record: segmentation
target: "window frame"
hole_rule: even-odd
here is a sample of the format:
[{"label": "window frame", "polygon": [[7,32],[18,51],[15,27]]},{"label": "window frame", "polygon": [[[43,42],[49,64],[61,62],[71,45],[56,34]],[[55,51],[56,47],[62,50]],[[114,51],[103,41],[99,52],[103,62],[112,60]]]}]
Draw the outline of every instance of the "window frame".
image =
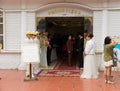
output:
[{"label": "window frame", "polygon": [[4,24],[5,20],[4,22],[4,16],[5,14],[3,10],[1,8],[0,10],[0,18],[2,18],[2,22],[0,22],[0,25],[2,25],[2,34],[1,32],[0,37],[2,37],[2,49],[3,51],[5,45],[4,42],[5,44],[4,39],[4,31],[5,25],[4,27],[5,23]]}]

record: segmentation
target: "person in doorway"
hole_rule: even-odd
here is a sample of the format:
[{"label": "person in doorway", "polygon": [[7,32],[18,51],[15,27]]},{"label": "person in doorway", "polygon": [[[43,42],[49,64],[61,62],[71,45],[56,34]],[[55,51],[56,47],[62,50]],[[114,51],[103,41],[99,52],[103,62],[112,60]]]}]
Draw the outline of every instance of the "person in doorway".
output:
[{"label": "person in doorway", "polygon": [[79,33],[78,36],[78,38],[79,36],[77,45],[78,55],[79,67],[79,68],[83,68],[83,57],[84,45],[84,38],[82,33]]},{"label": "person in doorway", "polygon": [[53,45],[52,42],[52,35],[49,34],[48,37],[49,44],[47,48],[47,62],[48,66],[50,66],[51,60],[51,54]]},{"label": "person in doorway", "polygon": [[68,59],[68,66],[71,66],[72,64],[71,60],[72,56],[73,47],[72,36],[70,34],[68,37],[67,44],[66,42],[67,47]]},{"label": "person in doorway", "polygon": [[84,52],[84,64],[83,73],[81,74],[81,78],[91,79],[94,78],[98,78],[98,70],[96,66],[96,64],[95,60],[96,62],[95,57],[95,44],[92,38],[93,38],[93,34],[87,34],[86,39],[86,44]]},{"label": "person in doorway", "polygon": [[40,57],[41,63],[40,61],[40,66],[43,67],[47,68],[48,67],[47,60],[47,48],[49,44],[48,37],[47,39],[48,33],[49,32],[42,32],[40,35],[40,44],[41,52]]},{"label": "person in doorway", "polygon": [[105,78],[105,83],[111,84],[115,83],[111,80],[111,71],[113,63],[113,49],[117,43],[114,39],[114,38],[107,36],[104,41],[104,62],[105,68],[104,72]]}]

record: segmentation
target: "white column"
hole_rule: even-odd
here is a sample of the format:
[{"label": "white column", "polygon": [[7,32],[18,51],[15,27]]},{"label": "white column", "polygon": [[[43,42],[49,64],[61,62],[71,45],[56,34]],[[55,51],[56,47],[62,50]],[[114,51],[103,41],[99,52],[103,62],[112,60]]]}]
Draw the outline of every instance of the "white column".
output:
[{"label": "white column", "polygon": [[[26,20],[27,16],[26,18],[27,13],[23,11],[21,13],[21,46],[23,44],[26,38],[26,31],[27,25]],[[23,63],[21,59],[20,65],[18,67],[19,70],[25,70],[25,64],[24,61]]]},{"label": "white column", "polygon": [[102,35],[103,45],[104,43],[104,38],[107,36],[108,32],[108,17],[107,13],[108,15],[108,10],[103,10],[102,13]]},{"label": "white column", "polygon": [[[108,9],[107,11],[106,9],[102,11],[102,39],[103,49],[101,50],[104,50],[104,40],[108,33]],[[104,70],[104,54],[102,54],[102,58],[101,63],[100,70]]]},{"label": "white column", "polygon": [[26,32],[27,26],[26,19],[27,21],[26,17],[27,19],[27,13],[23,11],[21,13],[21,44],[24,43],[25,38],[26,38],[25,34]]}]

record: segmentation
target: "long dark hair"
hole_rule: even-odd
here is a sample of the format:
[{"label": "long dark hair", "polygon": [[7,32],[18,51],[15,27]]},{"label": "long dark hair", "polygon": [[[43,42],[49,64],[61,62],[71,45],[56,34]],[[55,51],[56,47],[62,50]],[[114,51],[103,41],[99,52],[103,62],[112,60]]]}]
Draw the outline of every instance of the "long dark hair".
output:
[{"label": "long dark hair", "polygon": [[111,42],[111,40],[109,36],[107,36],[106,38],[105,36],[104,45],[112,43]]},{"label": "long dark hair", "polygon": [[94,36],[92,33],[89,33],[88,32],[87,37],[90,37],[91,40]]}]

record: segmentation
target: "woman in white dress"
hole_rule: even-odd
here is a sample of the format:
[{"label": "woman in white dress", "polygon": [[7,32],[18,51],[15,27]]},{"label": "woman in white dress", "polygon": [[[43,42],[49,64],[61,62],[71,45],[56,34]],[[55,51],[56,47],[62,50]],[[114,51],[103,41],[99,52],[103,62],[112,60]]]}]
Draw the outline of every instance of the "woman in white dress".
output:
[{"label": "woman in white dress", "polygon": [[48,37],[47,39],[48,33],[46,32],[42,33],[40,35],[40,44],[41,52],[40,57],[41,63],[40,61],[40,66],[43,67],[47,68],[48,67],[47,60],[47,48],[49,44]]},{"label": "woman in white dress", "polygon": [[98,78],[98,71],[97,66],[95,60],[96,62],[95,57],[95,46],[94,42],[92,38],[93,38],[93,34],[87,34],[86,39],[87,43],[86,41],[86,44],[84,52],[84,65],[83,72],[81,76],[81,78],[85,78],[89,79],[94,78]]}]

